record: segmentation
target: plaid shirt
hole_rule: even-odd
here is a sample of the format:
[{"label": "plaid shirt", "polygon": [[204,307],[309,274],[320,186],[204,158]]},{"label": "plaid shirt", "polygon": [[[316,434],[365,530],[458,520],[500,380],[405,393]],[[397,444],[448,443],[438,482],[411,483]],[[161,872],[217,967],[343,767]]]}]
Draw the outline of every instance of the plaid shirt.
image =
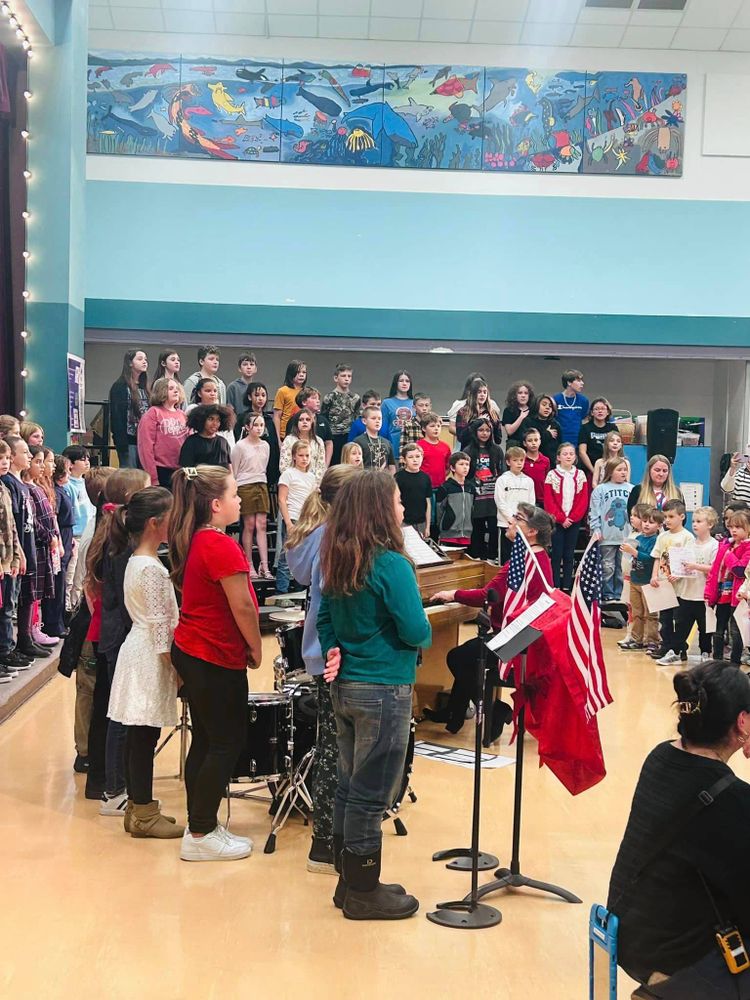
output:
[{"label": "plaid shirt", "polygon": [[407,445],[416,443],[424,437],[424,432],[421,424],[418,418],[415,416],[409,420],[405,421],[401,431],[400,448],[400,464],[404,465],[404,450]]}]

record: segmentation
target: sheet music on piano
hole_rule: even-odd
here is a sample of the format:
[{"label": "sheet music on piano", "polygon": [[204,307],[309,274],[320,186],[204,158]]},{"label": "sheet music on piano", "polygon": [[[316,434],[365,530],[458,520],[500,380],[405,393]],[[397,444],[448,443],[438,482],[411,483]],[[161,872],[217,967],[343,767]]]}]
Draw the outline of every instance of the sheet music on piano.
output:
[{"label": "sheet music on piano", "polygon": [[413,526],[403,526],[404,548],[417,567],[443,563],[451,561],[443,553],[432,548],[430,543],[421,537]]},{"label": "sheet music on piano", "polygon": [[487,648],[495,652],[506,645],[526,627],[533,624],[545,611],[554,606],[555,602],[548,594],[543,594],[511,623],[486,643]]}]

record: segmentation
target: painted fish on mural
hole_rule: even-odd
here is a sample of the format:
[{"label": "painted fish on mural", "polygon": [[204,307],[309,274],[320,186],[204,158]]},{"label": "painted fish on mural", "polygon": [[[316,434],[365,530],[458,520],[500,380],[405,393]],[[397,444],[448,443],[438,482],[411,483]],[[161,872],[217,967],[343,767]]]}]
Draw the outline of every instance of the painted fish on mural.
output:
[{"label": "painted fish on mural", "polygon": [[300,126],[293,122],[285,119],[274,119],[267,115],[263,120],[265,126],[280,135],[286,135],[301,138],[304,134],[304,129]]},{"label": "painted fish on mural", "polygon": [[460,99],[464,94],[466,90],[477,92],[477,86],[479,75],[479,71],[464,77],[451,76],[445,82],[438,87],[433,89],[432,93],[444,96],[454,96]]},{"label": "painted fish on mural", "polygon": [[255,82],[264,81],[269,82],[266,73],[266,68],[264,67],[256,71],[249,70],[246,66],[236,71],[236,76],[241,79],[251,82]]},{"label": "painted fish on mural", "polygon": [[168,72],[177,72],[175,67],[169,63],[155,63],[143,74],[155,78]]},{"label": "painted fish on mural", "polygon": [[213,102],[217,109],[221,110],[229,114],[245,114],[245,103],[238,105],[233,104],[231,96],[226,89],[223,83],[218,82],[216,83],[209,83],[208,87],[211,92]]},{"label": "painted fish on mural", "polygon": [[203,66],[193,66],[189,68],[194,72],[201,73],[206,76],[215,74],[217,67],[215,66],[201,65]]}]

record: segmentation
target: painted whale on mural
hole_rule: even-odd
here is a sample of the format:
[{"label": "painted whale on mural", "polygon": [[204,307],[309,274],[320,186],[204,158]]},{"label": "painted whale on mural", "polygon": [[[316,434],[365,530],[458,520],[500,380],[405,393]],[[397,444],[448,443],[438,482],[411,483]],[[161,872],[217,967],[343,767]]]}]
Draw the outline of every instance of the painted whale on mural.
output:
[{"label": "painted whale on mural", "polygon": [[375,102],[363,107],[347,112],[343,117],[341,121],[354,128],[358,125],[365,125],[375,141],[382,131],[394,144],[412,147],[417,146],[417,139],[408,123],[387,104],[383,102]]},{"label": "painted whale on mural", "polygon": [[318,110],[331,117],[336,117],[341,113],[342,109],[340,105],[330,98],[315,93],[301,86],[297,90],[297,95],[310,103]]},{"label": "painted whale on mural", "polygon": [[295,123],[284,119],[274,119],[269,116],[265,116],[263,120],[263,124],[278,134],[300,138],[304,135],[304,129]]}]

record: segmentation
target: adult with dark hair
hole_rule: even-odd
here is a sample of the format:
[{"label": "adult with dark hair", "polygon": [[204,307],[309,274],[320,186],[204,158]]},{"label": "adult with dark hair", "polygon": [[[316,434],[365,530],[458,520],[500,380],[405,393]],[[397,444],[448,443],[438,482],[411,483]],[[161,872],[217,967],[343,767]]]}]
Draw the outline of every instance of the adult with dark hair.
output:
[{"label": "adult with dark hair", "polygon": [[125,352],[122,372],[109,391],[110,425],[120,467],[138,468],[137,446],[137,432],[139,421],[149,407],[147,384],[148,357],[144,351],[136,349]]},{"label": "adult with dark hair", "polygon": [[557,405],[551,395],[543,394],[535,398],[528,415],[521,427],[521,433],[528,428],[533,428],[539,430],[541,437],[540,451],[548,459],[552,468],[556,462],[557,448],[562,441],[560,424],[557,418]]},{"label": "adult with dark hair", "polygon": [[137,438],[140,465],[150,476],[152,485],[169,488],[174,470],[179,467],[180,450],[187,435],[186,415],[182,408],[184,404],[184,394],[181,384],[173,378],[165,378],[155,380],[152,387],[149,409],[139,423]]},{"label": "adult with dark hair", "polygon": [[[447,656],[447,665],[455,679],[445,709],[437,710],[426,708],[423,715],[431,721],[445,723],[447,731],[453,734],[459,732],[464,723],[468,706],[475,693],[476,666],[480,648],[480,639],[475,637],[450,650]],[[514,540],[516,530],[521,529],[537,559],[529,569],[528,592],[529,603],[541,596],[552,581],[552,569],[548,554],[554,522],[549,514],[533,505],[521,502],[518,507],[516,522],[508,531]],[[485,587],[476,589],[460,589],[437,592],[430,598],[430,602],[456,602],[465,606],[482,608],[487,602],[490,590],[497,592],[498,600],[488,606],[493,630],[499,631],[502,625],[503,607],[507,586],[508,565],[505,564]],[[489,743],[499,739],[503,727],[512,714],[508,706],[498,699],[493,708],[490,718]],[[490,663],[497,659],[489,652]],[[496,673],[494,683],[499,683]]]},{"label": "adult with dark hair", "polygon": [[223,406],[226,402],[226,387],[224,382],[219,378],[218,373],[220,362],[220,351],[214,345],[206,345],[199,348],[197,354],[199,369],[186,379],[184,385],[186,398],[190,399],[194,389],[200,380],[208,378],[213,379],[217,386],[219,396],[218,400]]},{"label": "adult with dark hair", "polygon": [[746,943],[750,942],[750,898],[748,894],[748,863],[745,837],[750,819],[750,785],[735,777],[727,763],[740,748],[750,758],[750,680],[736,667],[720,661],[709,661],[674,677],[679,738],[658,744],[646,758],[635,790],[628,822],[611,876],[607,906],[619,919],[618,962],[630,976],[647,986],[648,995],[667,1000],[725,1000],[750,997],[750,974],[731,975],[716,941],[716,924],[735,925]]},{"label": "adult with dark hair", "polygon": [[587,420],[582,423],[577,441],[580,465],[590,482],[593,478],[595,463],[604,455],[604,443],[608,434],[616,431],[618,427],[611,421],[612,407],[608,400],[603,397],[597,397],[591,401]]},{"label": "adult with dark hair", "polygon": [[414,413],[413,388],[412,378],[409,372],[403,370],[395,373],[393,377],[387,398],[383,400],[381,408],[383,420],[384,435],[390,439],[393,450],[394,456],[400,456],[400,446],[401,430],[405,422],[411,419]]},{"label": "adult with dark hair", "polygon": [[171,349],[162,352],[159,354],[156,368],[151,385],[152,392],[156,381],[162,378],[170,378],[181,384],[181,380],[179,376],[181,365],[180,355],[175,350]]},{"label": "adult with dark hair", "polygon": [[257,372],[257,363],[255,355],[250,352],[242,352],[238,359],[239,377],[229,384],[226,397],[227,405],[231,406],[239,420],[245,408],[245,395],[249,386],[253,381]]},{"label": "adult with dark hair", "polygon": [[227,407],[215,404],[205,405],[201,404],[192,408],[187,417],[187,427],[192,433],[185,440],[180,450],[179,461],[180,468],[193,467],[201,464],[231,468],[231,451],[226,437],[222,433],[228,430],[233,419],[233,412]]},{"label": "adult with dark hair", "polygon": [[242,418],[242,427],[239,418],[235,428],[235,436],[238,441],[243,434],[243,427],[247,426],[247,417],[249,413],[259,414],[263,416],[266,428],[265,434],[261,438],[269,444],[269,459],[266,473],[268,486],[274,486],[278,483],[279,473],[280,443],[272,413],[267,410],[268,398],[268,391],[266,385],[261,382],[252,382],[248,385],[243,401],[244,412]]},{"label": "adult with dark hair", "polygon": [[553,399],[557,407],[557,417],[562,431],[559,443],[567,440],[577,446],[581,425],[585,416],[589,413],[590,407],[589,399],[583,394],[584,381],[582,372],[573,368],[562,373],[561,379],[562,387],[562,392],[556,394]]},{"label": "adult with dark hair", "polygon": [[515,381],[509,388],[506,399],[506,404],[501,418],[503,426],[507,436],[506,447],[517,445],[522,445],[522,426],[529,416],[535,400],[535,393],[533,385],[526,380]]},{"label": "adult with dark hair", "polygon": [[418,901],[399,887],[380,884],[383,811],[392,804],[404,767],[410,729],[412,699],[418,649],[431,643],[431,628],[422,605],[414,567],[405,552],[401,524],[404,512],[393,476],[381,471],[367,470],[349,477],[337,492],[323,539],[320,562],[324,590],[316,624],[328,677],[336,676],[331,692],[338,733],[338,782],[335,798],[333,840],[340,880],[333,900],[349,919],[402,919],[418,910]]},{"label": "adult with dark hair", "polygon": [[287,367],[283,385],[277,390],[273,403],[273,418],[279,440],[282,441],[286,434],[287,423],[291,417],[299,408],[296,403],[296,397],[301,388],[307,383],[307,365],[301,360],[292,360]]}]

